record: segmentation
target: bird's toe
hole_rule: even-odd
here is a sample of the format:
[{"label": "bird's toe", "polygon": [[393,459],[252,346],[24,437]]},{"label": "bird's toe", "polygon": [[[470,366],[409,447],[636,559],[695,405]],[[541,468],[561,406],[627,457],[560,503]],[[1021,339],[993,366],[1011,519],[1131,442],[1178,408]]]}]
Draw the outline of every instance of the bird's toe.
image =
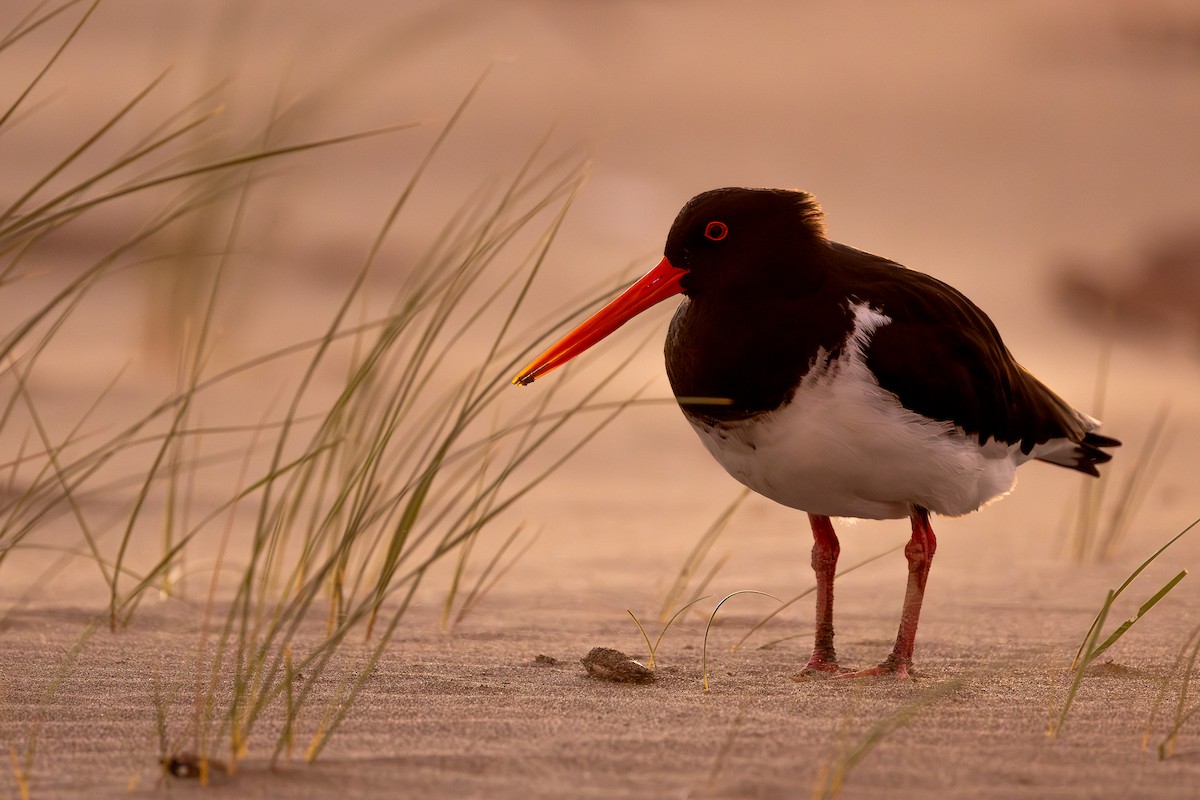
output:
[{"label": "bird's toe", "polygon": [[841,678],[877,677],[881,676],[893,678],[897,680],[915,680],[916,676],[909,662],[897,659],[890,655],[886,660],[877,666],[862,670],[838,674],[836,677]]},{"label": "bird's toe", "polygon": [[814,654],[801,672],[793,677],[793,680],[798,682],[816,679],[823,679],[837,676],[849,671],[839,666],[835,659],[816,654]]}]

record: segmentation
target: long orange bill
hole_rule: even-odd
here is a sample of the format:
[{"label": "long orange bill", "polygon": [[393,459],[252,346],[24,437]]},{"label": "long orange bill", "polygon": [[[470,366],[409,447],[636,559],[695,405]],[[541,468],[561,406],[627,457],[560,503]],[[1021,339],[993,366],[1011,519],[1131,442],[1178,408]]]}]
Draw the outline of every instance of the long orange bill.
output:
[{"label": "long orange bill", "polygon": [[526,385],[545,374],[566,363],[606,337],[636,315],[671,296],[683,292],[679,281],[687,271],[675,267],[664,257],[660,263],[615,299],[561,339],[523,369],[511,382],[516,385]]}]

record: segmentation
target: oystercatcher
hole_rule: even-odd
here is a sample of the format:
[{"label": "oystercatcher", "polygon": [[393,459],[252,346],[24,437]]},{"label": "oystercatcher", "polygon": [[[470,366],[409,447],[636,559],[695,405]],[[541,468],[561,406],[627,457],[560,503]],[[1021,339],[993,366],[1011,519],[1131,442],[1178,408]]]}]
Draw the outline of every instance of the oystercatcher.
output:
[{"label": "oystercatcher", "polygon": [[670,229],[661,263],[531,363],[512,380],[523,386],[575,357],[642,311],[678,293],[685,295],[669,326],[665,347],[667,375],[682,412],[709,451],[734,478],[766,497],[808,513],[814,539],[812,562],[817,582],[815,646],[802,675],[844,674],[835,655],[832,615],[834,575],[840,547],[830,517],[911,518],[912,536],[905,549],[909,575],[895,648],[879,666],[849,674],[909,676],[919,615],[936,541],[929,514],[963,515],[1012,490],[1017,466],[1034,458],[1094,475],[1119,441],[1096,433],[1100,422],[1070,406],[1016,362],[987,315],[961,293],[940,280],[826,238],[820,205],[807,192],[775,189],[722,188],[699,194],[683,207]]}]

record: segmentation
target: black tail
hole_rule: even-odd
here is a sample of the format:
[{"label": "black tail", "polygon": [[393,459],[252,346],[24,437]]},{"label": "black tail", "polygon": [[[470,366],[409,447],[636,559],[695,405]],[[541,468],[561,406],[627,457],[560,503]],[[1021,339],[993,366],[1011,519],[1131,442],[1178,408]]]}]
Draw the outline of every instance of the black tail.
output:
[{"label": "black tail", "polygon": [[1090,432],[1085,434],[1072,450],[1060,451],[1039,459],[1051,463],[1077,470],[1096,477],[1100,475],[1096,465],[1111,461],[1112,455],[1101,448],[1112,448],[1122,445],[1117,439]]}]

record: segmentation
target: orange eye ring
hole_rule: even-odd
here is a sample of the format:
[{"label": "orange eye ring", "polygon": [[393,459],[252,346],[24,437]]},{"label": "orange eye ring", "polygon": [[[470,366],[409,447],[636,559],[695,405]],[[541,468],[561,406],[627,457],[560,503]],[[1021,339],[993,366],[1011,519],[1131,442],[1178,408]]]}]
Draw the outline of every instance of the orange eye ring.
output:
[{"label": "orange eye ring", "polygon": [[713,241],[719,241],[725,238],[728,234],[728,227],[725,223],[718,221],[710,221],[706,226],[704,233],[705,237]]}]

